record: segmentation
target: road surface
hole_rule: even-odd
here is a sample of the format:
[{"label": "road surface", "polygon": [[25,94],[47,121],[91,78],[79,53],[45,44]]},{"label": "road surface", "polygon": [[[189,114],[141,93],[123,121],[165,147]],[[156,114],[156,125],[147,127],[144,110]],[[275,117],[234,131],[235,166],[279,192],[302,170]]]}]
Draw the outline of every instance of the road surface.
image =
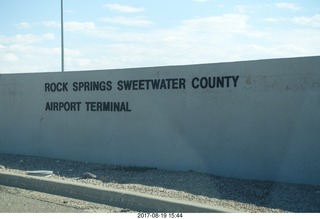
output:
[{"label": "road surface", "polygon": [[75,199],[68,198],[60,196],[43,193],[27,190],[11,187],[4,186],[0,185],[0,213],[78,213],[82,212],[91,213],[95,212],[102,213],[109,213],[128,212],[132,212],[127,209],[124,209],[106,205],[93,203]]}]

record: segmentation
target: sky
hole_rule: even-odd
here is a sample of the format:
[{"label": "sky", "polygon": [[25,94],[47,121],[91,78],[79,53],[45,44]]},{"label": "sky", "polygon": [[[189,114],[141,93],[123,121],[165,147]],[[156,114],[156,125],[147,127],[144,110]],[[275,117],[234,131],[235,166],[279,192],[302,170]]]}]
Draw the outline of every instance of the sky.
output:
[{"label": "sky", "polygon": [[[94,70],[194,64],[211,63],[305,56],[315,56],[320,55],[320,0],[295,0],[255,1],[245,0],[241,1],[225,0],[126,0],[64,0],[64,33],[65,71]],[[61,43],[60,0],[0,0],[0,73],[51,72],[61,71]]]}]

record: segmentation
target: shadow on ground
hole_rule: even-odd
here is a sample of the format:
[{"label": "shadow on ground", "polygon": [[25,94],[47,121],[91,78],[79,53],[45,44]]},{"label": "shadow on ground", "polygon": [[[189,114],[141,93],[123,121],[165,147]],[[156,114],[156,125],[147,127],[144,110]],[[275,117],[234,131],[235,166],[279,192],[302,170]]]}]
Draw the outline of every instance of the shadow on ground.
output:
[{"label": "shadow on ground", "polygon": [[203,197],[237,201],[238,202],[251,204],[267,208],[279,209],[290,212],[320,212],[320,186],[273,182],[267,181],[248,180],[229,178],[206,174],[189,171],[185,172],[159,170],[155,168],[131,166],[123,166],[89,163],[31,156],[0,154],[0,164],[7,168],[26,171],[35,170],[51,170],[57,175],[68,178],[81,178],[84,172],[89,172],[96,175],[97,179],[105,183],[130,184],[138,184],[153,187],[157,187],[179,191]]}]

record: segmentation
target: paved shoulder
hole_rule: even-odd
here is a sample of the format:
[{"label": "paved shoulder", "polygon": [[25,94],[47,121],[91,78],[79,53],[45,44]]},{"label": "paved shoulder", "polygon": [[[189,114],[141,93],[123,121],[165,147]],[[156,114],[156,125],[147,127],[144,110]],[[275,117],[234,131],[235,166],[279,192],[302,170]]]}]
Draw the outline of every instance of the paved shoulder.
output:
[{"label": "paved shoulder", "polygon": [[44,193],[11,187],[5,186],[0,185],[0,212],[3,213],[71,213],[90,212],[113,213],[122,212],[126,212],[127,210],[106,205],[98,204],[65,197]]},{"label": "paved shoulder", "polygon": [[97,203],[115,206],[126,209],[131,209],[135,211],[164,212],[190,212],[194,213],[199,212],[208,212],[206,213],[214,212],[218,213],[227,212],[233,212],[228,209],[204,205],[196,203],[160,197],[128,191],[101,187],[92,185],[86,185],[79,183],[69,182],[53,179],[49,179],[41,177],[28,176],[19,174],[7,173],[0,173],[0,184],[8,186],[11,186],[53,194],[87,201]]}]

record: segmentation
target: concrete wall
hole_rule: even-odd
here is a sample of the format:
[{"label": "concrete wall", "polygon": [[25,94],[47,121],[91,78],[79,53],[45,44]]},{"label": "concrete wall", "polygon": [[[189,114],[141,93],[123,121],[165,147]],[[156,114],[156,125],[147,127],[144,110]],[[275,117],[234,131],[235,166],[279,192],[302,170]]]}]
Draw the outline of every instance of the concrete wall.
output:
[{"label": "concrete wall", "polygon": [[[225,176],[253,179],[270,180],[314,184],[320,185],[320,57],[295,58],[197,65],[77,72],[0,75],[0,152],[45,156],[103,163],[149,166],[168,169],[200,171]],[[119,103],[119,107],[114,111],[113,102]],[[205,86],[210,78],[212,88]],[[92,82],[98,82],[96,87],[92,87]]]}]

